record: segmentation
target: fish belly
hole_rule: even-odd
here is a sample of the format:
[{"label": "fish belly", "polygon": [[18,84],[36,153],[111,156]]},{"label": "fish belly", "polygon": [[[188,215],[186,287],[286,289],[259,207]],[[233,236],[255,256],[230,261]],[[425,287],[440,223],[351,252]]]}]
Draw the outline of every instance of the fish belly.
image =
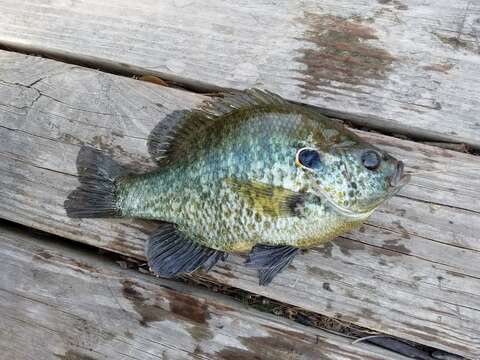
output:
[{"label": "fish belly", "polygon": [[248,252],[255,244],[280,245],[287,245],[302,248],[307,248],[330,241],[343,232],[348,231],[361,224],[364,219],[351,220],[340,215],[328,207],[320,206],[313,206],[307,209],[303,216],[296,216],[274,217],[261,213],[257,210],[244,207],[238,202],[236,207],[229,203],[219,203],[215,206],[210,207],[210,216],[205,216],[196,222],[191,221],[182,225],[182,230],[198,243],[219,250],[231,252]]}]

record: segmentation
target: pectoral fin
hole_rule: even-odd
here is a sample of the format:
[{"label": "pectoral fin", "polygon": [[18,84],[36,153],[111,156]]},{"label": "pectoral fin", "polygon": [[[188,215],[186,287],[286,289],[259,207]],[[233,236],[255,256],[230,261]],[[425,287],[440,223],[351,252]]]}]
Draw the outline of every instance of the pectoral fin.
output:
[{"label": "pectoral fin", "polygon": [[225,181],[246,200],[250,207],[261,213],[274,217],[302,216],[304,210],[305,198],[305,193],[296,192],[280,187],[252,181],[242,181],[230,178]]},{"label": "pectoral fin", "polygon": [[258,269],[259,285],[264,286],[269,284],[277,274],[290,264],[300,249],[290,246],[282,245],[278,246],[260,245],[256,245],[249,254],[245,265],[250,268]]},{"label": "pectoral fin", "polygon": [[226,260],[226,255],[224,252],[205,247],[190,240],[171,223],[164,223],[152,235],[146,244],[145,251],[150,268],[153,272],[161,277],[170,278],[183,273],[190,273],[202,267],[208,271],[220,260]]}]

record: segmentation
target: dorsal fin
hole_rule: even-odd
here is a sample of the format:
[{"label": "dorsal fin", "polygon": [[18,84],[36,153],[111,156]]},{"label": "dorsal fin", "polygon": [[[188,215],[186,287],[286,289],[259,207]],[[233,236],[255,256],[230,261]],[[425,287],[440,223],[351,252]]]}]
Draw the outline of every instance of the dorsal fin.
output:
[{"label": "dorsal fin", "polygon": [[173,163],[184,156],[186,152],[191,151],[191,145],[202,129],[206,129],[217,121],[222,121],[223,116],[238,110],[249,109],[274,105],[279,106],[289,104],[288,102],[279,96],[267,91],[253,88],[243,91],[233,91],[219,94],[219,97],[206,101],[197,109],[175,111],[169,115],[155,127],[149,135],[148,144],[148,150],[153,159],[160,165],[164,165]]}]

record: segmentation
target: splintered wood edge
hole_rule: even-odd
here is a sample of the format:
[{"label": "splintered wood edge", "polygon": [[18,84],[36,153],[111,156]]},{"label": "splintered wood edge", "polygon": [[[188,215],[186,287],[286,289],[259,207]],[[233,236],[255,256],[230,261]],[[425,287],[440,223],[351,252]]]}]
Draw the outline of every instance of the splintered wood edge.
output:
[{"label": "splintered wood edge", "polygon": [[[479,266],[478,244],[472,235],[478,232],[478,197],[476,171],[480,162],[477,157],[370,133],[358,132],[363,136],[405,158],[416,167],[441,170],[453,163],[451,171],[422,177],[382,207],[365,227],[301,257],[268,288],[258,287],[255,272],[245,269],[240,257],[232,257],[228,263],[216,267],[209,275],[213,281],[224,283],[291,304],[404,338],[461,354],[475,354],[478,349],[479,299]],[[66,218],[62,203],[69,191],[77,186],[75,160],[79,147],[88,144],[104,150],[117,159],[143,169],[153,165],[146,152],[145,140],[150,130],[167,114],[174,110],[195,107],[206,98],[197,95],[40,58],[10,53],[0,52],[0,90],[2,97],[0,120],[0,157],[1,194],[0,213],[1,217],[71,239],[143,259],[143,242],[154,227],[154,223],[124,220],[74,220]]]}]

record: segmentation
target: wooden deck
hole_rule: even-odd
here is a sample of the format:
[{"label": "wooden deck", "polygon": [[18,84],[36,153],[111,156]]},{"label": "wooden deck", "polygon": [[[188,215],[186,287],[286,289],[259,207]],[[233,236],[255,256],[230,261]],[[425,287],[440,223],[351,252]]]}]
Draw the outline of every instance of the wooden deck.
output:
[{"label": "wooden deck", "polygon": [[[258,286],[254,271],[242,267],[243,258],[235,256],[203,276],[212,281],[257,293],[278,301],[472,359],[480,358],[480,157],[427,145],[415,140],[462,142],[480,149],[480,55],[480,7],[474,1],[355,1],[291,2],[286,5],[270,2],[201,3],[194,1],[136,2],[116,0],[104,5],[82,0],[71,3],[58,0],[18,2],[1,0],[0,47],[17,51],[0,51],[0,218],[63,237],[65,243],[0,225],[0,306],[5,317],[0,320],[0,351],[19,359],[81,359],[164,358],[247,359],[257,355],[261,359],[397,359],[404,357],[367,344],[352,344],[343,338],[246,308],[218,295],[118,268],[109,260],[70,246],[69,239],[143,260],[143,243],[156,224],[129,220],[75,220],[67,218],[62,207],[67,194],[77,185],[75,161],[80,145],[92,145],[129,164],[146,169],[153,166],[146,149],[146,138],[153,127],[173,110],[193,108],[206,99],[197,90],[211,91],[219,87],[243,88],[254,85],[267,88],[298,102],[309,104],[364,128],[354,132],[405,161],[408,171],[419,172],[399,194],[383,205],[360,229],[295,259],[293,265],[266,288]],[[157,74],[190,90],[175,89],[112,74]],[[373,127],[388,133],[409,134],[410,141],[370,131]],[[18,51],[47,54],[64,62],[23,54]]]},{"label": "wooden deck", "polygon": [[114,262],[88,254],[61,241],[22,232],[4,225],[0,230],[0,308],[2,315],[0,323],[0,347],[3,359],[25,359],[48,360],[55,358],[67,360],[116,359],[247,359],[257,358],[266,359],[338,359],[407,360],[405,357],[365,344],[351,344],[351,340],[250,309],[227,298],[198,289],[184,286],[177,282],[161,280],[132,271],[120,269]]}]

